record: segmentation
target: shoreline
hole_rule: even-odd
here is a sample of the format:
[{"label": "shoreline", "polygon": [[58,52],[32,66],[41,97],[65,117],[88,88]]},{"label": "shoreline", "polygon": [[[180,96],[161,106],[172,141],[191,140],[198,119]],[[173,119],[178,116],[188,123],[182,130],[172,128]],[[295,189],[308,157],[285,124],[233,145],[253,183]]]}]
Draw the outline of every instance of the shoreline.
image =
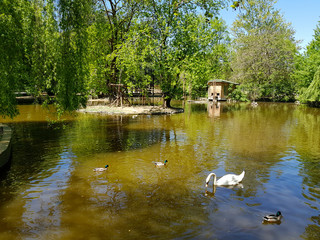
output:
[{"label": "shoreline", "polygon": [[161,106],[141,106],[143,105],[132,106],[116,107],[104,105],[99,105],[97,106],[87,106],[87,107],[83,109],[79,109],[78,112],[87,113],[97,113],[111,115],[167,115],[179,113],[183,113],[185,109],[179,108],[164,108]]}]

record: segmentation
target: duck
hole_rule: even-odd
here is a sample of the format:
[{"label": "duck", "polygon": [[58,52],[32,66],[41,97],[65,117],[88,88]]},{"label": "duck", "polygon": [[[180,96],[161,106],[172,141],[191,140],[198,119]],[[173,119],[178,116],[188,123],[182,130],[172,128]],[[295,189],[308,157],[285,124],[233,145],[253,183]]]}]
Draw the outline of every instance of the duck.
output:
[{"label": "duck", "polygon": [[209,182],[212,176],[214,177],[214,183],[212,184],[219,186],[225,186],[236,185],[240,183],[243,180],[245,173],[244,169],[243,172],[239,175],[233,174],[229,174],[225,175],[219,179],[217,181],[216,179],[216,175],[215,173],[211,173],[207,176],[206,181],[206,187],[208,187]]},{"label": "duck", "polygon": [[165,166],[168,161],[168,160],[163,161],[165,162],[154,162],[155,166],[159,166],[160,167],[161,166]]},{"label": "duck", "polygon": [[94,168],[93,171],[97,172],[101,172],[106,171],[109,166],[110,165],[105,165],[105,167],[103,168]]},{"label": "duck", "polygon": [[263,222],[279,222],[281,220],[282,216],[281,212],[279,211],[278,210],[276,214],[273,214],[267,215],[263,217]]}]

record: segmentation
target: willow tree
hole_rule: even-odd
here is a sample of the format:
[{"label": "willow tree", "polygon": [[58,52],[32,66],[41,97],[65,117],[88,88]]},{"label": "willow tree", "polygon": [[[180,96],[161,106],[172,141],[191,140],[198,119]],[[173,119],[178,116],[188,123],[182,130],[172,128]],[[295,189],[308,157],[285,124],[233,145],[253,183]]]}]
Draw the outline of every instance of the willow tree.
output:
[{"label": "willow tree", "polygon": [[28,15],[24,25],[24,36],[23,40],[24,46],[24,54],[25,72],[26,72],[23,83],[23,89],[29,94],[37,98],[35,99],[43,98],[43,93],[54,91],[51,87],[52,83],[55,81],[57,60],[58,60],[58,53],[59,49],[58,40],[59,36],[58,31],[58,24],[55,18],[56,11],[54,5],[54,0],[50,0],[46,1],[42,0],[33,0],[29,5],[25,3],[25,8],[28,8],[29,17]]},{"label": "willow tree", "polygon": [[16,107],[15,92],[24,91],[37,98],[41,97],[43,92],[47,92],[56,74],[56,67],[58,47],[57,43],[58,35],[57,23],[55,19],[54,0],[45,1],[41,0],[26,1],[18,0],[12,1],[0,1],[0,27],[1,31],[0,40],[0,98],[0,111],[2,115],[15,116],[18,112]]},{"label": "willow tree", "polygon": [[234,81],[239,82],[244,86],[249,94],[251,99],[262,98],[278,101],[286,101],[294,99],[295,91],[295,83],[291,75],[294,70],[294,58],[297,51],[297,47],[293,31],[290,24],[286,23],[279,11],[274,8],[275,0],[252,0],[243,2],[241,11],[233,24],[232,30],[234,37],[234,44],[233,42],[234,51],[232,65],[233,73],[232,77]]},{"label": "willow tree", "polygon": [[10,1],[3,0],[5,1],[0,1],[0,72],[0,114],[3,116],[15,116],[18,112],[17,110],[14,92],[17,88],[18,83],[21,78],[21,71],[23,68],[22,55],[23,57],[23,47],[21,39],[23,39],[22,16],[19,12],[21,13],[23,8],[22,1],[18,0]]},{"label": "willow tree", "polygon": [[303,102],[309,103],[308,104],[308,105],[320,107],[320,65],[314,75],[314,78],[310,85],[309,86],[303,93],[300,97],[299,99]]},{"label": "willow tree", "polygon": [[88,45],[88,28],[92,18],[93,1],[83,0],[59,0],[60,26],[61,31],[60,42],[60,55],[57,70],[57,81],[54,87],[58,109],[64,111],[64,110],[71,111],[77,109],[82,105],[85,106],[87,98],[87,90],[86,85],[89,73],[87,61]]},{"label": "willow tree", "polygon": [[307,50],[304,55],[297,68],[295,75],[299,83],[300,91],[301,94],[299,98],[302,102],[306,102],[310,105],[320,107],[320,21],[319,21],[314,31],[314,35],[312,40],[307,47]]},{"label": "willow tree", "polygon": [[13,0],[15,1],[0,1],[0,26],[1,30],[0,41],[0,80],[1,84],[0,95],[0,111],[2,115],[15,116],[18,112],[16,107],[15,92],[25,91],[30,94],[36,97],[40,96],[42,91],[45,91],[46,80],[52,73],[48,63],[52,60],[52,55],[56,51],[56,47],[50,47],[51,43],[55,43],[52,33],[48,36],[48,31],[52,26],[53,11],[51,11],[53,6],[53,1],[32,0],[34,1]]}]

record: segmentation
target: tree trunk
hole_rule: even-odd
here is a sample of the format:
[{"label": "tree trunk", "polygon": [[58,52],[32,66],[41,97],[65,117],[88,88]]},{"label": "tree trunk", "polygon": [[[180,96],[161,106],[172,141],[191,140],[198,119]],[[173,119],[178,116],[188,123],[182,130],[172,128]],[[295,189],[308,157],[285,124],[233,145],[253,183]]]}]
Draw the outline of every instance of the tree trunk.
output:
[{"label": "tree trunk", "polygon": [[167,98],[166,100],[164,97],[163,106],[165,108],[171,108],[171,98]]}]

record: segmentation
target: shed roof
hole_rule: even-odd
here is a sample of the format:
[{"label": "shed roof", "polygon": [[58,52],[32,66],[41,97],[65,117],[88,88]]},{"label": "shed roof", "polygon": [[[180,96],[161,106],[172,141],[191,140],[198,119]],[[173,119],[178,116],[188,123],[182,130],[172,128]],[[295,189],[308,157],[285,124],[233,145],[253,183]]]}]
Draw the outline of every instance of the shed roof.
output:
[{"label": "shed roof", "polygon": [[212,79],[214,80],[209,80],[207,84],[216,82],[223,83],[227,83],[232,84],[239,85],[239,83],[237,83],[225,80],[219,79]]}]

